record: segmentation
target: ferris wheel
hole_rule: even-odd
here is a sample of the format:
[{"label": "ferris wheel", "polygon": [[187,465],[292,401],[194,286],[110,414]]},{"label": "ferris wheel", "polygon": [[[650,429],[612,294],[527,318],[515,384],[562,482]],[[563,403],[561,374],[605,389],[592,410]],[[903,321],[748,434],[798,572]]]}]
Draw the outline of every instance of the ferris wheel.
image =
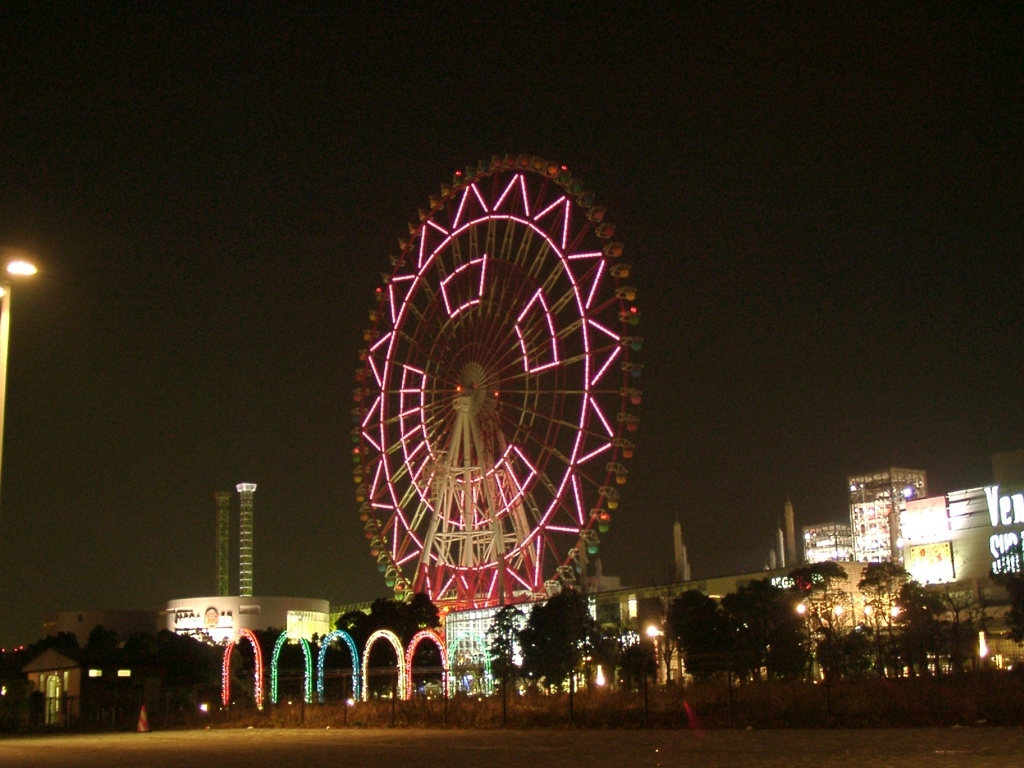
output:
[{"label": "ferris wheel", "polygon": [[576,581],[607,530],[629,471],[621,461],[632,457],[638,417],[629,409],[641,402],[641,365],[631,358],[641,347],[634,287],[623,284],[631,273],[603,208],[566,167],[529,155],[506,155],[456,173],[411,225],[377,291],[356,376],[352,459],[357,501],[372,556],[398,599],[423,591],[434,601],[457,608],[480,607],[545,597],[561,583]]}]

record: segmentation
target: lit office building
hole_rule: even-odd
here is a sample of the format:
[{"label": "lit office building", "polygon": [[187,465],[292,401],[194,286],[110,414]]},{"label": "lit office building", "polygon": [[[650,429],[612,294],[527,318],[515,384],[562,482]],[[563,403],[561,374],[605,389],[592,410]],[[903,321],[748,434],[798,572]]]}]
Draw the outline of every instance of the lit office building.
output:
[{"label": "lit office building", "polygon": [[846,562],[854,560],[854,544],[852,531],[850,526],[836,523],[824,523],[816,525],[803,527],[804,561],[809,564],[830,561]]},{"label": "lit office building", "polygon": [[851,527],[853,532],[855,556],[858,561],[866,562],[899,561],[901,557],[901,517],[905,510],[907,501],[927,496],[927,476],[924,470],[889,468],[872,473],[849,478]]}]

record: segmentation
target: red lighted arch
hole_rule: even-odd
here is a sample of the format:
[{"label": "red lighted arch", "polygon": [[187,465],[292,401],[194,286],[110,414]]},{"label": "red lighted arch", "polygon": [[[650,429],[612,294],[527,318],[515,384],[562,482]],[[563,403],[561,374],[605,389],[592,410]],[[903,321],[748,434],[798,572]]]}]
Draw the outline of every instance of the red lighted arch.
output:
[{"label": "red lighted arch", "polygon": [[254,684],[254,697],[258,708],[263,709],[263,697],[264,673],[262,655],[259,643],[253,632],[248,629],[239,629],[233,635],[228,642],[224,653],[222,665],[222,704],[227,707],[230,702],[230,662],[232,651],[237,642],[244,637],[248,639],[254,650],[255,661]]},{"label": "red lighted arch", "polygon": [[416,649],[422,640],[431,639],[440,651],[442,665],[442,688],[447,691],[449,672],[449,662],[443,639],[433,630],[426,629],[419,632],[411,639],[406,652],[405,664],[406,684],[405,689],[407,698],[411,698],[413,689],[413,660]]}]

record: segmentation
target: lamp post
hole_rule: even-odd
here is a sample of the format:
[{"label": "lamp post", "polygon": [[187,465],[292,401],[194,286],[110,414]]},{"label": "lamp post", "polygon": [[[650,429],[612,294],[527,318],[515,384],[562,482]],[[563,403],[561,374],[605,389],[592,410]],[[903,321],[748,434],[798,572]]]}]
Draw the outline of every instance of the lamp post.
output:
[{"label": "lamp post", "polygon": [[[0,292],[3,296],[0,300],[0,482],[2,482],[2,467],[4,424],[6,393],[7,363],[9,342],[11,286],[9,281],[3,280],[0,284]],[[35,274],[37,270],[33,264],[21,258],[14,258],[8,263],[6,268],[8,273],[13,276],[29,276]],[[4,255],[10,257],[16,254],[9,249],[4,249]]]}]

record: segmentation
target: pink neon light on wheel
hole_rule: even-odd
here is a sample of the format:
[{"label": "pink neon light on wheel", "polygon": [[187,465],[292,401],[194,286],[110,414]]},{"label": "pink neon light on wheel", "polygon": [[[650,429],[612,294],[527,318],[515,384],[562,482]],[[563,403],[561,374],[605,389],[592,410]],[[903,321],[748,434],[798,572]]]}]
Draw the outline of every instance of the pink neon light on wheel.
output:
[{"label": "pink neon light on wheel", "polygon": [[565,167],[533,156],[509,155],[457,174],[410,226],[371,311],[355,389],[353,471],[366,538],[388,585],[402,598],[419,591],[450,607],[477,607],[544,597],[560,582],[577,580],[580,566],[598,551],[598,523],[606,531],[626,476],[623,452],[635,448],[623,435],[638,423],[627,407],[638,401],[641,366],[629,363],[641,346],[633,288],[623,284],[631,272],[603,209]]}]

